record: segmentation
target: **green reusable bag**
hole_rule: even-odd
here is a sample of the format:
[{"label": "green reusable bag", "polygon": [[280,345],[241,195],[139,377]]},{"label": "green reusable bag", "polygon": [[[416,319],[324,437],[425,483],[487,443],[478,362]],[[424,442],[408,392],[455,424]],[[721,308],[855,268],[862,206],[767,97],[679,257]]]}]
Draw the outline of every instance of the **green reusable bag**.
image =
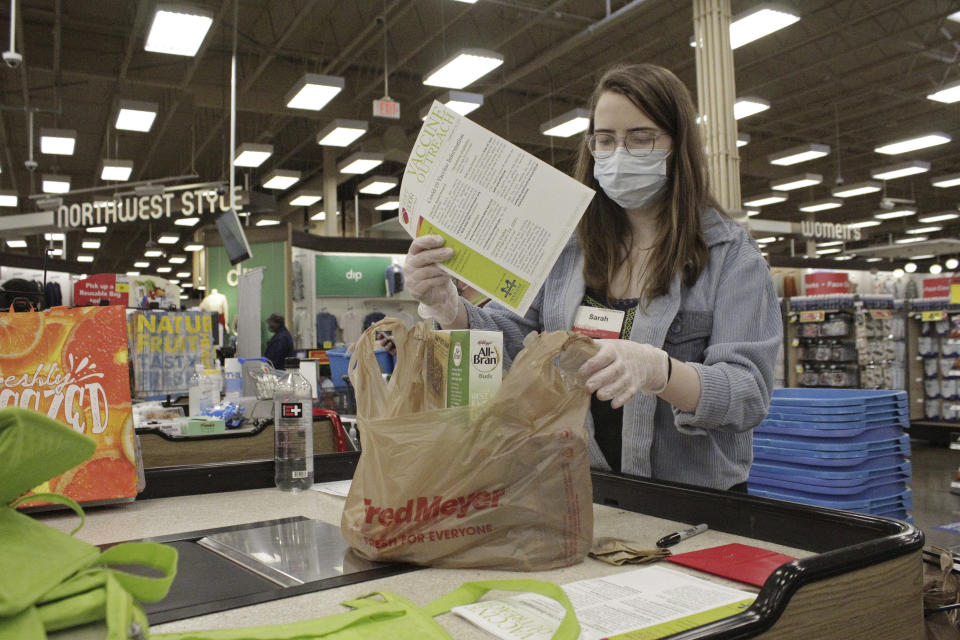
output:
[{"label": "green reusable bag", "polygon": [[380,640],[452,640],[451,636],[432,618],[447,612],[454,607],[475,602],[490,590],[522,591],[536,593],[552,598],[564,607],[566,614],[554,635],[554,640],[576,640],[581,632],[572,607],[561,587],[534,579],[480,581],[467,583],[452,592],[421,608],[401,597],[391,593],[375,593],[342,603],[355,610],[317,619],[285,624],[249,628],[150,635],[151,640]]}]

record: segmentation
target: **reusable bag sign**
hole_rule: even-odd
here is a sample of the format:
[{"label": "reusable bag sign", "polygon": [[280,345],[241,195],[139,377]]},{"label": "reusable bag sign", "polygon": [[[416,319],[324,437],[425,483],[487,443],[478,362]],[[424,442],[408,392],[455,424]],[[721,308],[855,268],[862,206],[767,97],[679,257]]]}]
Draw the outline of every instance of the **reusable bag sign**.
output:
[{"label": "reusable bag sign", "polygon": [[212,368],[215,358],[214,335],[214,314],[209,312],[196,312],[137,311],[128,316],[128,330],[130,351],[134,374],[134,393],[138,398],[151,395],[188,392],[190,377],[198,363]]},{"label": "reusable bag sign", "polygon": [[[363,449],[343,512],[341,528],[347,542],[362,556],[376,561],[396,561],[443,567],[490,567],[515,570],[541,570],[579,563],[589,550],[592,538],[592,490],[584,424],[590,396],[575,374],[579,365],[597,350],[589,338],[568,332],[530,334],[496,395],[484,405],[425,410],[423,363],[429,330],[422,323],[410,331],[398,320],[386,319],[370,327],[356,344],[349,371],[355,389]],[[399,360],[388,384],[384,382],[374,356],[375,331],[391,331]]]},{"label": "reusable bag sign", "polygon": [[0,407],[18,407],[34,410],[93,438],[96,444],[92,457],[73,468],[44,482],[34,490],[39,493],[56,492],[82,502],[136,497],[137,487],[130,394],[125,309],[118,306],[71,308],[60,307],[42,312],[0,314]]}]

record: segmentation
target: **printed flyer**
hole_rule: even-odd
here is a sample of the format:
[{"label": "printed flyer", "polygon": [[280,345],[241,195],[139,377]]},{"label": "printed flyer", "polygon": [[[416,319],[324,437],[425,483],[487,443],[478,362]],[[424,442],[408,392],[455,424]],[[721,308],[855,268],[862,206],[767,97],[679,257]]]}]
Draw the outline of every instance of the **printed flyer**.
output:
[{"label": "printed flyer", "polygon": [[214,312],[191,312],[137,311],[128,315],[128,331],[134,376],[134,396],[139,397],[161,394],[184,393],[189,390],[190,376],[198,362],[213,367],[215,355],[215,336]]},{"label": "printed flyer", "polygon": [[593,190],[436,101],[430,109],[411,152],[400,186],[400,223],[411,236],[442,235],[455,256],[440,266],[453,276],[521,315],[525,314],[594,195]]},{"label": "printed flyer", "polygon": [[125,309],[119,306],[71,308],[60,307],[44,312],[0,314],[0,407],[15,406],[40,412],[95,439],[97,443],[93,458],[35,488],[34,492],[58,492],[83,503],[136,497],[137,478],[133,438],[133,425],[130,394]]}]

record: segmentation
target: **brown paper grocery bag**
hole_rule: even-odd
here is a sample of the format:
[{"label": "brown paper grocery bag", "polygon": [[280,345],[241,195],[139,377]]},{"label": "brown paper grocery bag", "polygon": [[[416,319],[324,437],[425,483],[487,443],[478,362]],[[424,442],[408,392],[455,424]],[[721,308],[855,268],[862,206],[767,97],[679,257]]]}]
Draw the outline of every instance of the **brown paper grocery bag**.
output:
[{"label": "brown paper grocery bag", "polygon": [[[484,405],[424,411],[422,363],[429,331],[423,323],[410,331],[399,321],[386,319],[370,327],[358,341],[349,368],[356,394],[363,449],[340,524],[346,540],[359,554],[369,559],[445,567],[485,567],[518,570],[541,570],[578,563],[590,549],[592,537],[592,491],[584,420],[591,396],[576,375],[577,367],[597,350],[589,338],[565,331],[529,336],[496,395]],[[375,330],[391,330],[397,349],[397,365],[388,385],[383,380],[373,354]],[[554,363],[559,359],[565,372]]]}]

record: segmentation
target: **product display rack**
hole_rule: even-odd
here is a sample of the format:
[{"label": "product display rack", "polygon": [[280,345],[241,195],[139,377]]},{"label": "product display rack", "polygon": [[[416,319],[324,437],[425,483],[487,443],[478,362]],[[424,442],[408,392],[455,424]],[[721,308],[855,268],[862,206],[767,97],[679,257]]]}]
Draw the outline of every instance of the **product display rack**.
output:
[{"label": "product display rack", "polygon": [[948,298],[913,299],[907,322],[907,338],[908,378],[911,401],[910,406],[911,434],[917,437],[929,437],[935,440],[955,440],[954,434],[960,434],[960,370],[957,366],[960,358],[960,304],[951,304]]},{"label": "product display rack", "polygon": [[787,346],[787,387],[819,387],[906,390],[905,304],[889,295],[859,296],[855,294],[833,294],[793,297],[789,299],[785,335]]}]

